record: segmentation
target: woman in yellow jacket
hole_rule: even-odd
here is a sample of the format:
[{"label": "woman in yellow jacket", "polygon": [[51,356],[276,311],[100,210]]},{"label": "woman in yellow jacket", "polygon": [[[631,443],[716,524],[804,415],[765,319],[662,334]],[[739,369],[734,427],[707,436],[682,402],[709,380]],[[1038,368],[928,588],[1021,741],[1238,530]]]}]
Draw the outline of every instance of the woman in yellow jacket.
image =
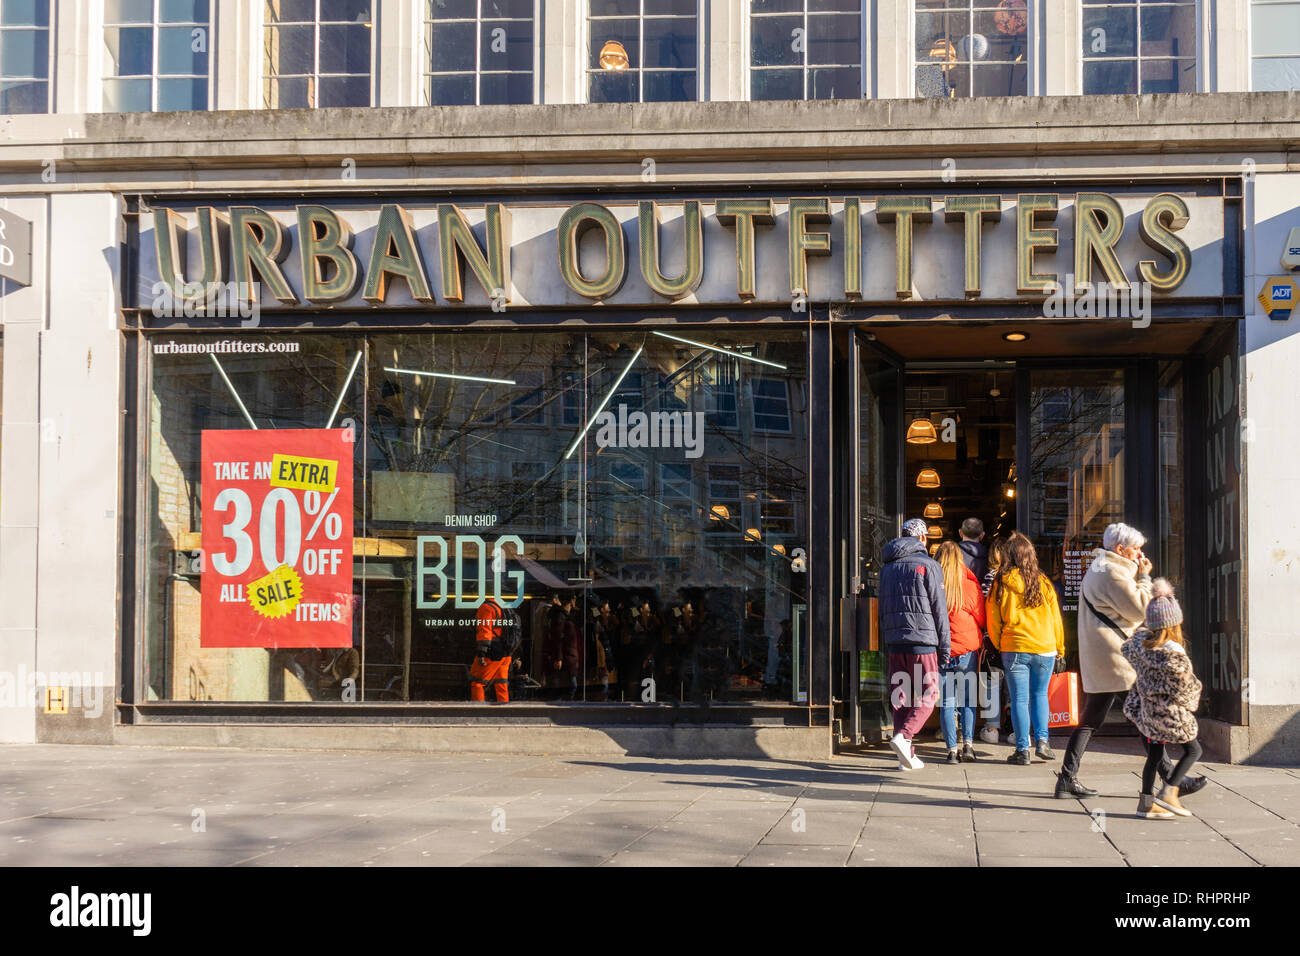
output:
[{"label": "woman in yellow jacket", "polygon": [[1040,572],[1034,546],[1026,536],[1016,531],[1007,543],[1007,558],[986,597],[986,615],[989,638],[1000,653],[1006,677],[1016,749],[1007,763],[1027,765],[1031,762],[1029,747],[1031,724],[1038,758],[1049,761],[1055,758],[1048,741],[1048,690],[1057,657],[1064,656],[1064,629],[1056,592],[1049,579]]}]

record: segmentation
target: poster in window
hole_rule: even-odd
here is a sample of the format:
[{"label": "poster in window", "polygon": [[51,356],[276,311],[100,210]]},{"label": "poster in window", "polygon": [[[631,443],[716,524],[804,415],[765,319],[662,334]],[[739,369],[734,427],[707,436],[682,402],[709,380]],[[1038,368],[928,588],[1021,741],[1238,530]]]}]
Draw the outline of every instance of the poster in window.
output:
[{"label": "poster in window", "polygon": [[201,647],[334,648],[352,647],[353,433],[350,429],[267,429],[263,430],[204,430],[201,437],[202,541],[203,553]]}]

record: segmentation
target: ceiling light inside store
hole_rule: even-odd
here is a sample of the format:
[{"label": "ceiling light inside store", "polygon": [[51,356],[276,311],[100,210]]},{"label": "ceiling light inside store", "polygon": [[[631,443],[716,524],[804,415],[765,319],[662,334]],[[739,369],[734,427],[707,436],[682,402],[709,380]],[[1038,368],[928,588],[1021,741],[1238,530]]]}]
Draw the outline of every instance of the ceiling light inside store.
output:
[{"label": "ceiling light inside store", "polygon": [[919,473],[916,480],[916,486],[920,488],[937,488],[941,486],[940,477],[935,469],[926,468]]},{"label": "ceiling light inside store", "polygon": [[726,505],[715,505],[710,510],[710,520],[725,520],[730,518],[730,511]]},{"label": "ceiling light inside store", "polygon": [[724,348],[676,336],[654,330],[653,335],[680,343],[721,353],[738,359],[768,366],[783,370],[788,370],[786,366],[776,362],[751,356]]},{"label": "ceiling light inside store", "polygon": [[927,534],[931,537],[943,537],[943,529],[937,525],[930,525],[927,530]]},{"label": "ceiling light inside store", "polygon": [[406,369],[395,367],[384,367],[384,370],[392,373],[437,378],[507,385],[516,385],[517,381],[459,374]]},{"label": "ceiling light inside store", "polygon": [[937,442],[938,436],[934,424],[927,418],[917,418],[910,423],[906,435],[906,442],[916,444],[928,444]]},{"label": "ceiling light inside store", "polygon": [[1029,337],[1028,332],[1018,331],[1012,331],[1003,334],[1002,338],[1008,342],[1017,343],[1027,341]]},{"label": "ceiling light inside store", "polygon": [[936,519],[944,517],[943,510],[940,503],[932,503],[926,505],[923,512],[923,517]]}]

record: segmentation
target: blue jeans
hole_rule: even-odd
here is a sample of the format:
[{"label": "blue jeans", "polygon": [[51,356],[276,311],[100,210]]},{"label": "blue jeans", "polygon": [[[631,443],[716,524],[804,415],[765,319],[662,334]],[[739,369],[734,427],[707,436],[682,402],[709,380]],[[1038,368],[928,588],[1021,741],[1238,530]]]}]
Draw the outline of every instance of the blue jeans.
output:
[{"label": "blue jeans", "polygon": [[948,665],[940,670],[941,691],[940,710],[940,722],[947,749],[952,750],[957,747],[956,706],[961,703],[961,724],[963,737],[968,744],[974,739],[975,706],[978,694],[976,666],[978,653],[973,651],[964,654],[951,657]]},{"label": "blue jeans", "polygon": [[1034,654],[1018,652],[1004,653],[1000,656],[1004,664],[1014,735],[1016,750],[1029,750],[1031,723],[1035,741],[1047,743],[1049,717],[1048,692],[1055,661],[1055,654]]}]

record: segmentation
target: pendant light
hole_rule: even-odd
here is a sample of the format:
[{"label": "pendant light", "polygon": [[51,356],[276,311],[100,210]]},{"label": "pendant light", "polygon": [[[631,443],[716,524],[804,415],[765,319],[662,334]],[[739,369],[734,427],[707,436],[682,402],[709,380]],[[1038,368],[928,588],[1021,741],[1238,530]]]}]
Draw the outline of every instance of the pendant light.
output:
[{"label": "pendant light", "polygon": [[943,510],[940,504],[935,501],[926,505],[923,511],[923,517],[929,519],[941,519],[944,515]]},{"label": "pendant light", "polygon": [[938,441],[938,436],[934,424],[927,418],[915,418],[908,427],[905,439],[907,443],[920,444],[930,444]]},{"label": "pendant light", "polygon": [[625,48],[619,41],[609,40],[601,48],[598,58],[599,64],[602,69],[608,71],[625,71],[629,65],[629,58]]},{"label": "pendant light", "polygon": [[931,468],[925,468],[919,472],[916,481],[916,487],[930,489],[940,487],[940,478],[936,470]]},{"label": "pendant light", "polygon": [[943,529],[937,525],[932,525],[928,527],[927,532],[928,536],[934,538],[939,538],[943,536]]}]

